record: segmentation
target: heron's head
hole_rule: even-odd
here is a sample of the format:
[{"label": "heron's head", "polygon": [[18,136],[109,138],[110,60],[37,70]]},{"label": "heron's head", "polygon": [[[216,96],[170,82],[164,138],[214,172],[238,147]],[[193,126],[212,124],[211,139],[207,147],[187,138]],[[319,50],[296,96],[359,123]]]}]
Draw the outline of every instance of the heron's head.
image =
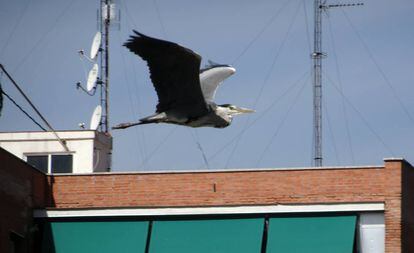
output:
[{"label": "heron's head", "polygon": [[246,108],[239,107],[231,104],[223,104],[218,106],[225,110],[226,114],[230,116],[242,114],[248,113],[252,113],[255,112],[254,110]]}]

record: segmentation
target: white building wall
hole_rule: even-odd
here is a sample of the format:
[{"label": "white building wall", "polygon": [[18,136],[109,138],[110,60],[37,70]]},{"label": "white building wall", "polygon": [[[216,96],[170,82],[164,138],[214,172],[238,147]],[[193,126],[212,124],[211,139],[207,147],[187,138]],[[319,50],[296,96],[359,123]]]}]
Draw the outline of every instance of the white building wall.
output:
[{"label": "white building wall", "polygon": [[21,159],[26,160],[28,155],[55,154],[73,154],[73,173],[90,173],[98,171],[107,171],[110,166],[110,158],[112,147],[112,137],[99,132],[88,130],[80,130],[78,131],[57,131],[58,136],[66,142],[69,152],[66,151],[56,138],[52,132],[14,132],[0,133],[0,146]]}]

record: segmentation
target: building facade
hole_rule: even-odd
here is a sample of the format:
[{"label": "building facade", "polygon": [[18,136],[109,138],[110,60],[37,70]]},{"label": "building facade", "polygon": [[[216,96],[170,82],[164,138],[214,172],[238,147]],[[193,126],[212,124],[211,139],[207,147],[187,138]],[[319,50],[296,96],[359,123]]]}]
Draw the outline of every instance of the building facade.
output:
[{"label": "building facade", "polygon": [[[402,159],[386,159],[384,165],[378,166],[267,169],[171,172],[98,173],[84,174],[62,174],[48,175],[40,173],[1,149],[0,158],[2,169],[8,176],[7,181],[15,181],[27,177],[27,192],[14,197],[18,183],[0,191],[0,198],[17,199],[26,197],[31,204],[24,206],[27,216],[23,217],[7,218],[18,213],[9,211],[2,214],[2,219],[22,221],[26,228],[21,230],[9,226],[2,229],[1,245],[11,245],[15,248],[25,245],[34,252],[202,252],[382,252],[393,253],[414,251],[412,240],[414,236],[414,194],[413,190],[414,168]],[[13,235],[13,230],[20,238],[16,244]],[[22,209],[21,205],[8,205],[13,209]],[[23,172],[16,174],[17,169]],[[8,252],[5,247],[1,251]]]},{"label": "building facade", "polygon": [[16,156],[26,161],[33,166],[46,173],[52,174],[59,173],[82,173],[105,172],[110,171],[111,164],[112,142],[112,137],[102,132],[91,130],[68,130],[66,131],[58,131],[54,132],[46,131],[18,132],[4,132],[0,133],[0,147],[10,152]]}]

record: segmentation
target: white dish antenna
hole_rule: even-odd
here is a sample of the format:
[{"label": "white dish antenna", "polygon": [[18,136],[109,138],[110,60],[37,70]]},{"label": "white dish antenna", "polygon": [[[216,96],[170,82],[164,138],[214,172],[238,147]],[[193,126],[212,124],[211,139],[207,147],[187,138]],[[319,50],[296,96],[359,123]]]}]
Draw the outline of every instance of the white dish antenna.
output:
[{"label": "white dish antenna", "polygon": [[87,90],[88,92],[92,91],[95,87],[98,75],[98,65],[99,64],[95,63],[92,68],[89,72],[87,82]]},{"label": "white dish antenna", "polygon": [[90,53],[90,57],[91,59],[95,59],[99,50],[101,43],[102,35],[100,31],[98,31],[95,35],[93,40]]},{"label": "white dish antenna", "polygon": [[90,129],[93,130],[97,130],[101,122],[102,112],[102,107],[101,105],[97,105],[92,115],[90,123]]}]

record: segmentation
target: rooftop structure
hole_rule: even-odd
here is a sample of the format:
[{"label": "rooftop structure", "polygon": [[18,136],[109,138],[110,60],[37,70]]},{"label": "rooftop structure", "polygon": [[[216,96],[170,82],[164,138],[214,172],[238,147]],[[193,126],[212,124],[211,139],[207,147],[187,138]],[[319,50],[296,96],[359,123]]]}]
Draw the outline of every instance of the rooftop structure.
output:
[{"label": "rooftop structure", "polygon": [[112,137],[102,132],[90,130],[73,130],[69,131],[57,131],[56,134],[65,142],[68,152],[56,138],[54,133],[47,131],[19,132],[6,132],[0,133],[0,146],[6,150],[44,172],[53,174],[58,173],[82,173],[105,172],[110,171],[112,146]]},{"label": "rooftop structure", "polygon": [[399,158],[385,159],[384,165],[378,166],[268,169],[167,172],[137,172],[73,174],[43,174],[4,150],[0,149],[0,162],[4,165],[0,173],[0,197],[5,203],[0,207],[2,228],[0,238],[1,251],[7,252],[7,245],[25,245],[30,252],[113,252],[120,248],[128,252],[289,252],[342,252],[387,253],[410,252],[414,249],[412,241],[414,234],[413,216],[414,212],[414,168],[404,160]]}]

